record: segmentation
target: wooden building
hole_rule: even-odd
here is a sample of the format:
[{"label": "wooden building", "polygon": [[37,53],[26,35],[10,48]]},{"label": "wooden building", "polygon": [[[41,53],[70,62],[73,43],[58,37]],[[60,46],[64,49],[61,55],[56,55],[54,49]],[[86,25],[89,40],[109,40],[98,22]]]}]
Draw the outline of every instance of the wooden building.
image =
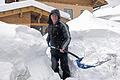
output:
[{"label": "wooden building", "polygon": [[104,0],[36,0],[42,2],[46,4],[57,8],[70,14],[70,15],[72,19],[78,17],[84,10],[88,10],[92,12],[93,10],[93,8],[99,7],[104,5],[108,3]]},{"label": "wooden building", "polygon": [[[83,11],[87,9],[88,10],[92,12],[93,10],[93,8],[100,7],[107,4],[106,0],[35,0],[46,4],[57,8],[65,12],[69,13],[71,18],[75,18],[79,16]],[[10,1],[13,2],[23,1],[25,0],[6,0],[6,2],[10,3]]]},{"label": "wooden building", "polygon": [[[39,29],[42,33],[44,35],[46,27],[49,24],[47,24],[49,13],[50,15],[51,10],[55,9],[54,8],[54,7],[49,6],[39,2],[33,0],[31,1],[23,1],[10,3],[12,2],[8,1],[8,4],[0,5],[0,21],[1,21],[12,24],[20,24],[27,25],[34,28]],[[62,21],[66,22],[69,21],[70,17],[69,14],[66,13],[62,11],[59,12],[62,14],[61,17]],[[63,16],[66,15],[68,16]],[[14,0],[10,0],[12,1]]]},{"label": "wooden building", "polygon": [[[99,7],[104,5],[108,3],[104,0],[26,0],[28,1],[24,0],[5,0],[5,3],[7,4],[1,5],[0,6],[0,21],[7,22],[5,23],[19,24],[30,25],[28,26],[33,27],[39,29],[44,35],[47,24],[48,16],[51,10],[54,9],[54,7],[60,9],[62,14],[62,20],[65,22],[69,21],[71,16],[71,19],[74,18],[78,17],[82,12],[86,9],[92,12],[93,10],[93,8]],[[44,9],[44,7],[50,7],[49,8],[50,10]],[[8,8],[12,6],[18,6],[10,9]],[[38,5],[42,5],[43,7],[39,7]],[[67,13],[69,13],[67,14],[65,14],[65,12]],[[63,15],[67,15],[67,17],[65,16]],[[71,15],[69,16],[68,14],[69,14]],[[24,3],[24,7],[23,5]]]}]

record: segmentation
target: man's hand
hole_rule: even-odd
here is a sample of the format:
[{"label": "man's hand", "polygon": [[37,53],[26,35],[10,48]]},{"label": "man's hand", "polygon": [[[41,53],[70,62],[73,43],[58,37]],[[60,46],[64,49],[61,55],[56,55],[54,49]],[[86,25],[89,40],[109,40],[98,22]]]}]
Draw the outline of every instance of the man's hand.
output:
[{"label": "man's hand", "polygon": [[64,53],[64,50],[66,49],[63,48],[59,50],[61,51],[59,52]]}]

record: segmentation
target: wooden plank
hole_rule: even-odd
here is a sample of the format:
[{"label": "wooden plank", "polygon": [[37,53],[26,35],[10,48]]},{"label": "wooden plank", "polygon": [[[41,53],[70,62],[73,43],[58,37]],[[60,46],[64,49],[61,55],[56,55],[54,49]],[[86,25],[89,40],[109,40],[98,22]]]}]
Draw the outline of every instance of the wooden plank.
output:
[{"label": "wooden plank", "polygon": [[24,23],[26,24],[23,23],[22,25],[35,26],[42,26],[47,27],[49,25],[46,23]]},{"label": "wooden plank", "polygon": [[30,8],[23,8],[21,9],[17,9],[8,11],[0,12],[0,17],[3,17],[13,15],[18,14],[22,12],[22,13],[27,12],[31,11],[30,10]]},{"label": "wooden plank", "polygon": [[95,0],[95,2],[93,6],[93,8],[99,7],[107,4],[107,1],[103,0]]},{"label": "wooden plank", "polygon": [[43,26],[47,27],[49,25],[46,23],[32,23],[29,25],[36,26]]},{"label": "wooden plank", "polygon": [[6,11],[2,12],[0,12],[0,17],[3,17],[17,14],[22,13],[33,11],[34,12],[45,15],[46,16],[50,15],[49,14],[49,13],[43,10],[30,6],[31,7],[26,7],[13,10]]},{"label": "wooden plank", "polygon": [[49,16],[49,12],[42,10],[41,10],[37,8],[33,7],[32,6],[31,11],[42,14],[42,15]]},{"label": "wooden plank", "polygon": [[105,3],[107,3],[107,1],[103,0],[96,0],[104,4]]}]

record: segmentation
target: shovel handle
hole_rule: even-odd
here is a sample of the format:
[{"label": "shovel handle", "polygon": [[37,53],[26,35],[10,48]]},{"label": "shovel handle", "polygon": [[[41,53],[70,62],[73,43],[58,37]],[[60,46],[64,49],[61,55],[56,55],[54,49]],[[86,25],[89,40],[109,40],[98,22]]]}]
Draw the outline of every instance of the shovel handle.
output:
[{"label": "shovel handle", "polygon": [[[82,59],[73,53],[66,50],[63,51],[66,53],[68,53],[73,56],[77,58],[78,59]],[[50,48],[58,50],[60,49],[53,47],[55,46],[50,46]]]}]

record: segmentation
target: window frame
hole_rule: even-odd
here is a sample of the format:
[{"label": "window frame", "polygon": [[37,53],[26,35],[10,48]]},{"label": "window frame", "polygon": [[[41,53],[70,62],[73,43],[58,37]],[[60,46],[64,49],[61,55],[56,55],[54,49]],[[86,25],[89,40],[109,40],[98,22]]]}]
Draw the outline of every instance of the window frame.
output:
[{"label": "window frame", "polygon": [[64,12],[65,12],[69,14],[71,19],[73,19],[73,9],[68,8],[64,8]]}]

